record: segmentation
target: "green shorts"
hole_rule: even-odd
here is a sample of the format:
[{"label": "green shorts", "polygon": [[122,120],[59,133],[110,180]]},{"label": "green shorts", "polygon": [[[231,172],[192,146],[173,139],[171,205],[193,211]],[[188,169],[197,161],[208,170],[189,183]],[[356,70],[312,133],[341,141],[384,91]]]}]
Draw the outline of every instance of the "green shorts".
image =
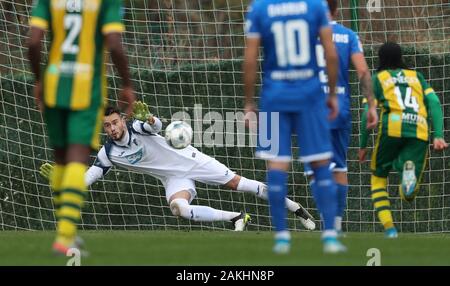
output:
[{"label": "green shorts", "polygon": [[58,108],[45,108],[44,117],[48,131],[49,141],[52,148],[65,148],[72,144],[79,144],[88,146],[97,151],[99,147],[99,134],[101,130],[104,109],[102,105],[94,107],[91,107],[85,110],[76,111],[72,111],[68,109]]},{"label": "green shorts", "polygon": [[401,174],[402,174],[404,163],[409,160],[414,162],[417,181],[417,186],[420,183],[424,169],[425,169],[428,152],[429,142],[414,138],[402,138],[390,137],[381,133],[377,139],[377,143],[372,154],[371,169],[374,176],[387,178],[391,169],[393,169]]}]

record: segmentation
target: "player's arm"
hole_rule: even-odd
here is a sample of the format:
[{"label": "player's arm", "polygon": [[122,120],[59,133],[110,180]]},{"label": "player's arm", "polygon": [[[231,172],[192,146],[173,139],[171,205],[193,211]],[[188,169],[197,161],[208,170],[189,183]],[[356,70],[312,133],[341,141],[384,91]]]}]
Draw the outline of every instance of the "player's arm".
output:
[{"label": "player's arm", "polygon": [[329,88],[329,97],[327,103],[330,109],[329,119],[333,119],[337,117],[338,113],[338,106],[336,94],[336,85],[338,73],[338,58],[332,38],[332,30],[330,26],[325,26],[320,29],[319,35],[321,43],[324,49]]},{"label": "player's arm", "polygon": [[367,114],[369,110],[369,105],[366,98],[364,98],[363,101],[363,111],[361,115],[360,133],[359,156],[359,161],[364,163],[367,151],[367,145],[369,133],[369,131],[367,127]]},{"label": "player's arm", "polygon": [[252,112],[256,110],[254,99],[255,91],[255,85],[257,73],[257,61],[259,53],[260,39],[259,37],[246,37],[246,46],[244,55],[243,72],[244,91],[245,97],[245,113]]},{"label": "player's arm", "polygon": [[[370,109],[369,102],[368,104],[367,98],[364,98],[362,103],[363,111],[361,116],[360,133],[360,142],[358,154],[359,158],[359,162],[361,163],[365,162],[367,151],[367,146],[369,134],[369,129],[367,125],[368,113]],[[375,106],[375,114],[376,112],[376,106],[379,104],[376,98],[378,93],[382,90],[378,80],[375,74],[371,81],[371,86],[373,86],[374,94],[375,99],[373,99],[373,103]],[[378,119],[378,114],[377,117]]]},{"label": "player's arm", "polygon": [[[112,166],[112,162],[108,158],[105,151],[105,147],[102,147],[93,165],[86,171],[85,176],[85,182],[88,187],[104,176],[109,170]],[[40,168],[40,172],[41,176],[48,180],[50,180],[53,170],[53,165],[49,163],[44,163]]]},{"label": "player's arm", "polygon": [[246,46],[244,51],[243,74],[245,105],[244,109],[245,115],[245,125],[253,129],[255,124],[254,117],[256,109],[254,100],[255,92],[255,86],[257,74],[258,64],[259,49],[261,42],[261,37],[262,29],[260,23],[258,1],[254,1],[248,8],[244,28]]},{"label": "player's arm", "polygon": [[133,104],[133,118],[136,119],[133,123],[133,129],[142,134],[156,134],[160,132],[162,128],[162,123],[159,118],[155,117],[149,110],[148,104],[138,101]]},{"label": "player's arm", "polygon": [[134,121],[132,126],[135,131],[141,134],[146,134],[150,135],[152,134],[156,134],[160,132],[162,128],[162,123],[159,118],[158,118],[154,116],[152,118],[152,123],[148,121],[134,120]]},{"label": "player's arm", "polygon": [[102,22],[102,30],[106,47],[110,53],[112,61],[116,68],[122,80],[122,84],[121,101],[126,103],[125,112],[129,115],[131,114],[133,108],[132,104],[135,100],[135,96],[130,76],[128,65],[128,60],[122,44],[122,32],[126,30],[122,22],[122,10],[123,12],[121,1],[117,0],[112,0],[104,2],[105,10]]},{"label": "player's arm", "polygon": [[448,145],[444,139],[443,128],[443,114],[442,109],[439,98],[432,88],[427,84],[422,75],[418,73],[419,81],[420,79],[424,92],[424,97],[425,105],[427,106],[428,112],[431,116],[434,132],[433,146],[435,150],[442,150],[448,147]]},{"label": "player's arm", "polygon": [[[360,52],[352,53],[351,60],[357,72],[362,92],[366,99],[368,105],[368,109],[364,117],[365,121],[365,125],[368,129],[372,129],[376,127],[378,119],[376,109],[376,105],[374,97],[372,88],[372,84],[370,72],[362,51]],[[358,42],[358,46],[360,45]]]},{"label": "player's arm", "polygon": [[33,92],[34,94],[36,104],[40,111],[43,111],[42,94],[41,69],[40,71],[41,57],[42,40],[44,37],[44,32],[48,29],[50,16],[49,4],[49,0],[42,0],[37,2],[37,5],[33,7],[32,14],[30,21],[30,29],[28,43],[28,58],[30,62],[31,69],[35,77],[35,83]]}]

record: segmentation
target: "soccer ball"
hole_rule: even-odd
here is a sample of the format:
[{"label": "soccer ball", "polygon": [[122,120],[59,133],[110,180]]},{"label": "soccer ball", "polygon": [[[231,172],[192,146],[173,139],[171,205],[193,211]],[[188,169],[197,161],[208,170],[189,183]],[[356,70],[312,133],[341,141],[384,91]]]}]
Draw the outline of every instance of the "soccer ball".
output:
[{"label": "soccer ball", "polygon": [[178,149],[182,149],[190,145],[192,140],[193,132],[191,126],[187,123],[183,121],[175,121],[170,123],[165,130],[165,137],[167,144],[174,148]]}]

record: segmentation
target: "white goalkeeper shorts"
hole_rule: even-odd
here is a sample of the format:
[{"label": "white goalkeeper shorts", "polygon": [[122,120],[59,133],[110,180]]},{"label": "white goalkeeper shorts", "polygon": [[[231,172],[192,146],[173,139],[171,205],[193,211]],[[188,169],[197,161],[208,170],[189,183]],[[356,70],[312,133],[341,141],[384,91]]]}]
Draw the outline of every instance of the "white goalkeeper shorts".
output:
[{"label": "white goalkeeper shorts", "polygon": [[172,177],[162,178],[161,180],[165,188],[166,199],[169,203],[169,199],[176,193],[181,191],[186,190],[190,192],[191,196],[189,203],[196,197],[197,193],[195,187],[195,181],[211,185],[224,185],[230,181],[235,177],[235,173],[226,166],[218,161],[214,159],[206,163],[192,169],[186,176],[182,177]]}]

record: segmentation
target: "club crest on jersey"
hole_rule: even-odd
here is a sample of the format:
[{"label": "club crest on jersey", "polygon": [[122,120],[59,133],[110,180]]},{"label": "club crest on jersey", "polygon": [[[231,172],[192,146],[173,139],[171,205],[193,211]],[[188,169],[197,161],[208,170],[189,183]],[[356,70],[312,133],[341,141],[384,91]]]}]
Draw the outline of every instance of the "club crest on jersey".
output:
[{"label": "club crest on jersey", "polygon": [[135,164],[139,162],[142,159],[143,155],[143,148],[140,148],[138,151],[132,154],[125,156],[125,157],[128,161],[131,164]]}]

